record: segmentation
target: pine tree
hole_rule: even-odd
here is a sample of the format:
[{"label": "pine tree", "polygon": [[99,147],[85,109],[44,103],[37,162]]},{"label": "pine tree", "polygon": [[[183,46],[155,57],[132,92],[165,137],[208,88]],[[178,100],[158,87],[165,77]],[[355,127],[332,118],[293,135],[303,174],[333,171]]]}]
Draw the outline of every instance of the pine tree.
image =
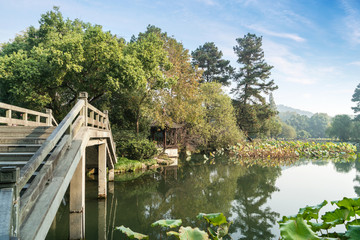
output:
[{"label": "pine tree", "polygon": [[266,103],[265,95],[269,94],[278,88],[275,84],[273,79],[269,81],[271,70],[273,67],[267,64],[264,59],[264,52],[262,48],[262,37],[258,37],[254,34],[249,33],[242,38],[237,38],[236,40],[238,44],[233,48],[238,57],[237,61],[241,66],[235,75],[236,87],[231,90],[235,97],[234,104],[237,111],[237,118],[238,124],[243,131],[247,132],[248,136],[256,136],[264,122],[276,114],[276,112],[271,109],[270,104]]},{"label": "pine tree", "polygon": [[213,42],[206,42],[203,46],[199,46],[196,50],[192,52],[192,62],[193,66],[197,66],[204,71],[202,76],[203,82],[217,82],[222,84],[226,86],[230,84],[229,80],[231,79],[235,69],[230,65],[230,61],[222,59],[223,54],[218,49]]}]

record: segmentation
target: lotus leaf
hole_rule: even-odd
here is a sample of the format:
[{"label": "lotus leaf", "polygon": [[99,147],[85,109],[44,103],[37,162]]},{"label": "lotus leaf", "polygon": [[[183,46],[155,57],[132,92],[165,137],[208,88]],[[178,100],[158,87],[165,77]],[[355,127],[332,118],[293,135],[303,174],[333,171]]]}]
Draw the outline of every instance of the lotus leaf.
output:
[{"label": "lotus leaf", "polygon": [[164,220],[159,220],[151,224],[152,227],[159,226],[173,228],[179,227],[182,223],[182,220],[180,219],[173,220],[169,219],[162,219]]},{"label": "lotus leaf", "polygon": [[150,236],[146,235],[132,231],[130,228],[127,228],[122,225],[123,226],[117,227],[114,229],[119,230],[123,233],[126,234],[129,238],[134,239],[140,239],[138,240],[145,239],[149,239],[149,237]]},{"label": "lotus leaf", "polygon": [[169,236],[173,236],[177,237],[178,240],[179,238],[179,233],[174,231],[170,231],[166,233],[168,237]]},{"label": "lotus leaf", "polygon": [[348,228],[347,233],[346,231],[345,236],[349,238],[349,240],[356,240],[360,239],[360,226],[354,225],[349,225]]},{"label": "lotus leaf", "polygon": [[199,219],[203,218],[205,219],[211,224],[215,226],[218,226],[225,223],[226,224],[228,223],[225,216],[224,217],[223,213],[210,213],[212,214],[199,213],[197,217]]},{"label": "lotus leaf", "polygon": [[304,208],[300,208],[299,213],[302,217],[304,220],[317,219],[318,219],[318,216],[320,209],[328,203],[325,199],[323,202],[317,205],[313,206],[307,206]]},{"label": "lotus leaf", "polygon": [[207,233],[203,231],[198,228],[184,227],[180,227],[179,232],[179,239],[182,240],[208,240],[209,238]]},{"label": "lotus leaf", "polygon": [[281,236],[285,239],[310,240],[315,240],[322,239],[316,235],[311,229],[309,225],[307,225],[301,216],[299,216],[294,220],[290,220],[284,223],[280,223],[280,230]]},{"label": "lotus leaf", "polygon": [[329,223],[332,222],[337,225],[338,224],[344,223],[345,220],[349,220],[350,218],[350,212],[348,209],[344,208],[338,208],[333,211],[329,212],[327,212],[320,218],[324,221]]},{"label": "lotus leaf", "polygon": [[341,200],[337,201],[333,201],[330,203],[334,204],[335,203],[338,207],[342,207],[346,208],[351,211],[355,211],[360,209],[360,198],[347,198],[345,197]]}]

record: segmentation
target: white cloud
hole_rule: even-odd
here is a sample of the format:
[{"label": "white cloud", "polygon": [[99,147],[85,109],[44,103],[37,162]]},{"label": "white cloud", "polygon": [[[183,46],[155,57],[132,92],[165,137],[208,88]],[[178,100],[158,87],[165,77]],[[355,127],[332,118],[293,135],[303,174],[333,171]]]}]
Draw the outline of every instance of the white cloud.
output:
[{"label": "white cloud", "polygon": [[355,45],[360,44],[360,14],[358,10],[354,7],[353,6],[353,2],[348,0],[341,0],[342,5],[345,12],[346,16],[344,20],[345,26],[347,30],[346,33],[346,39],[350,41],[350,43]]},{"label": "white cloud", "polygon": [[349,65],[353,65],[360,66],[360,61],[353,61],[355,62],[350,62]]},{"label": "white cloud", "polygon": [[198,0],[196,1],[201,2],[207,5],[212,6],[218,5],[218,3],[216,1],[212,0]]},{"label": "white cloud", "polygon": [[246,27],[250,28],[248,29],[254,30],[267,35],[283,38],[292,40],[298,42],[303,42],[307,41],[303,38],[297,35],[292,33],[288,33],[274,32],[256,25],[251,25]]}]

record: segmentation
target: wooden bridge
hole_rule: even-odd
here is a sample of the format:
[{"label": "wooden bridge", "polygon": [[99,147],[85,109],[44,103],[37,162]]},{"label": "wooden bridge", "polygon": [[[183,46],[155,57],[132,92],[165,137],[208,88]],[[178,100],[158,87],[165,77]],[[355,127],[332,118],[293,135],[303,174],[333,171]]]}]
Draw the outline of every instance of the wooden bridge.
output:
[{"label": "wooden bridge", "polygon": [[102,198],[106,197],[107,189],[107,171],[109,180],[113,180],[114,174],[114,165],[116,161],[115,147],[109,123],[107,111],[101,112],[87,102],[87,92],[82,92],[79,96],[77,103],[62,121],[57,125],[50,111],[42,113],[2,103],[0,103],[0,126],[0,138],[0,239],[45,239],[56,213],[65,193],[70,185],[70,239],[85,239],[85,168],[98,168],[98,196]]}]

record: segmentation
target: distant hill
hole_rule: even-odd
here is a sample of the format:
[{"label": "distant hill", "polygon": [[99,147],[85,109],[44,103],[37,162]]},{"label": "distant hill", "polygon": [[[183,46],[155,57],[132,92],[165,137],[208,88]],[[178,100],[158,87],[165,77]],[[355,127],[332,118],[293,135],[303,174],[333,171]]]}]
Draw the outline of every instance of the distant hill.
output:
[{"label": "distant hill", "polygon": [[310,117],[315,114],[311,112],[298,109],[297,109],[290,107],[280,104],[278,106],[277,104],[277,109],[279,113],[290,112],[294,112],[301,115],[305,115],[309,117]]}]

